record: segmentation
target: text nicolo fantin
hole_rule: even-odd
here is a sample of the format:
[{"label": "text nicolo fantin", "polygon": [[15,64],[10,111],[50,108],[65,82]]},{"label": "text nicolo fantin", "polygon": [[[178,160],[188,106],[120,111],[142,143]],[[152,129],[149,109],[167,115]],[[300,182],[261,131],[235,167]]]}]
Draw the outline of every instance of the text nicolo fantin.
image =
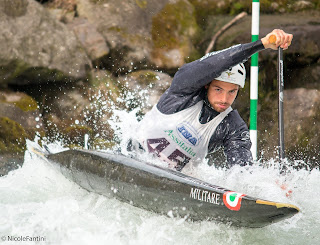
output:
[{"label": "text nicolo fantin", "polygon": [[15,242],[28,241],[39,242],[46,241],[46,237],[40,236],[2,236],[1,239],[3,241],[11,241]]}]

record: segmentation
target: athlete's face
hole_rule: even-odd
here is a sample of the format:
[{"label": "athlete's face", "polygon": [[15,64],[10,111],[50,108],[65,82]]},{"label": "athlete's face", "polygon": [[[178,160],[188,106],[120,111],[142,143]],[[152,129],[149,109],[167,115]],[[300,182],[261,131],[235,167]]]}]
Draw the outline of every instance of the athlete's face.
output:
[{"label": "athlete's face", "polygon": [[215,80],[213,80],[210,84],[206,86],[206,87],[208,91],[207,93],[208,99],[212,107],[218,112],[222,112],[232,105],[237,95],[239,89],[239,85],[234,84],[226,82]]}]

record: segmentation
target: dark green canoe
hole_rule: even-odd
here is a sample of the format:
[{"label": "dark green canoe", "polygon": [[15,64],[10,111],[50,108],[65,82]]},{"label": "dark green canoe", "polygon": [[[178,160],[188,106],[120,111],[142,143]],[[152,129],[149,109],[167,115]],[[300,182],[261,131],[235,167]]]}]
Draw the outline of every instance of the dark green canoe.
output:
[{"label": "dark green canoe", "polygon": [[[115,197],[122,201],[141,208],[158,213],[178,217],[187,217],[187,220],[197,221],[208,220],[212,220],[242,227],[262,227],[267,225],[290,217],[299,212],[299,209],[293,205],[262,200],[216,186],[183,174],[179,172],[159,167],[124,156],[97,151],[79,150],[69,150],[54,154],[49,154],[45,156],[50,162],[54,162],[58,164],[62,173],[69,178],[82,187],[90,191],[110,197]],[[39,151],[35,150],[36,153],[43,154]]]}]

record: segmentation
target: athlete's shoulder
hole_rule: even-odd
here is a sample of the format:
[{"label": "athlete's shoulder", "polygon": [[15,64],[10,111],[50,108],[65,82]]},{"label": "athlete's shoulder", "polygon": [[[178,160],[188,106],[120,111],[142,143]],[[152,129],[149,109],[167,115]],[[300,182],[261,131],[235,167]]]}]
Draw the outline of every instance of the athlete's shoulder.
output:
[{"label": "athlete's shoulder", "polygon": [[238,111],[239,110],[234,109],[228,114],[227,118],[229,121],[238,122],[244,122],[244,121],[240,115]]},{"label": "athlete's shoulder", "polygon": [[238,127],[243,127],[247,128],[247,126],[245,122],[238,112],[237,110],[232,110],[225,118],[225,123],[229,124],[231,128]]}]

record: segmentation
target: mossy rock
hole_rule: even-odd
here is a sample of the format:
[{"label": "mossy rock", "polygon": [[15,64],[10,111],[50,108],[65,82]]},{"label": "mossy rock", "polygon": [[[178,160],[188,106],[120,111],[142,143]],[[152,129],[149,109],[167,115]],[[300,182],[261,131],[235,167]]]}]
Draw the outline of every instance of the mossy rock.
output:
[{"label": "mossy rock", "polygon": [[111,74],[111,72],[104,70],[98,71],[100,70],[93,70],[90,75],[89,82],[89,90],[93,91],[93,95],[95,93],[103,93],[107,100],[111,100],[115,104],[117,100],[122,95],[125,89],[125,86],[115,77]]},{"label": "mossy rock", "polygon": [[[196,21],[194,7],[187,1],[181,0],[174,3],[169,3],[156,15],[152,19],[152,28],[151,32],[153,44],[152,56],[154,57],[156,65],[163,67],[170,68],[183,65],[185,57],[194,56],[195,49],[192,41],[196,36],[200,29]],[[173,56],[175,57],[173,61]]]},{"label": "mossy rock", "polygon": [[110,0],[91,0],[89,1],[95,4],[104,4],[110,2]]},{"label": "mossy rock", "polygon": [[91,137],[93,133],[93,129],[90,126],[86,125],[78,125],[73,122],[69,120],[64,120],[60,118],[56,117],[56,115],[52,114],[48,114],[44,119],[45,121],[47,133],[46,132],[46,137],[47,137],[49,141],[59,141],[65,145],[67,146],[72,145],[76,145],[83,146],[84,142],[84,138],[85,134],[87,134]]},{"label": "mossy rock", "polygon": [[154,83],[158,81],[157,75],[154,71],[150,70],[140,70],[142,71],[138,71],[130,73],[130,74],[134,79],[139,80],[140,83],[142,84],[149,85],[150,83]]},{"label": "mossy rock", "polygon": [[63,138],[66,144],[70,146],[71,145],[84,146],[84,138],[86,134],[89,135],[89,139],[90,137],[91,139],[93,130],[90,127],[81,125],[74,125],[67,127],[60,132],[63,136]]},{"label": "mossy rock", "polygon": [[[314,102],[315,96],[310,94],[310,91],[306,90],[303,98],[297,98],[296,94],[291,95],[291,99],[288,99],[289,94],[285,90],[284,119],[285,151],[289,160],[301,160],[308,164],[309,167],[319,166],[320,153],[319,155],[320,147],[319,127],[317,123],[320,119],[320,106],[319,102]],[[276,158],[278,155],[278,112],[278,94],[275,92],[269,92],[267,96],[263,99],[261,99],[260,106],[258,113],[258,149],[262,150],[264,159]],[[309,93],[308,104],[304,104],[305,98]],[[309,106],[312,102],[313,106]],[[300,101],[302,103],[299,107]]]},{"label": "mossy rock", "polygon": [[94,138],[94,139],[90,141],[90,148],[93,149],[98,149],[96,150],[101,149],[105,150],[107,149],[111,149],[118,143],[112,140],[108,140],[101,138]]},{"label": "mossy rock", "polygon": [[320,136],[318,123],[320,120],[320,102],[319,102],[314,105],[316,109],[313,115],[309,117],[305,118],[306,119],[302,121],[301,126],[300,132],[295,132],[296,136],[296,138],[295,145],[290,145],[291,150],[292,149],[296,148],[300,148],[304,149],[311,148],[311,146],[318,147],[319,149],[320,143]]},{"label": "mossy rock", "polygon": [[[244,11],[251,14],[252,10],[252,1],[244,0],[233,1],[231,0],[226,1],[208,0],[205,1],[201,0],[189,0],[190,3],[195,7],[196,11],[197,20],[200,25],[204,26],[208,17],[214,15],[235,15],[239,13]],[[291,0],[274,1],[268,0],[260,0],[260,13],[264,14],[287,13],[300,12],[308,10],[320,10],[320,4],[318,0],[301,1]]]},{"label": "mossy rock", "polygon": [[46,1],[40,0],[40,2],[46,2],[45,5],[46,7],[56,9],[62,9],[67,12],[71,12],[75,11],[76,7],[76,0],[69,0],[65,1],[57,0],[52,0]]},{"label": "mossy rock", "polygon": [[49,141],[59,141],[66,146],[71,147],[84,147],[84,134],[88,134],[90,139],[94,138],[97,133],[107,138],[112,138],[112,131],[108,122],[114,107],[122,103],[117,101],[121,94],[121,87],[116,78],[112,76],[109,72],[101,71],[91,72],[91,76],[88,84],[75,84],[71,87],[65,87],[59,91],[51,94],[46,97],[46,102],[43,120],[47,131],[46,135]]},{"label": "mossy rock", "polygon": [[85,147],[84,142],[84,135],[87,134],[89,135],[88,143],[88,147],[91,149],[104,149],[104,150],[113,148],[118,143],[114,138],[110,139],[107,139],[99,137],[95,137],[92,133],[92,130],[86,130],[85,128],[77,127],[70,127],[66,129],[66,135],[63,136],[65,146],[66,146],[72,149],[82,149]]},{"label": "mossy rock", "polygon": [[[6,97],[6,93],[0,93],[0,102],[4,102],[7,103],[12,104],[19,108],[23,111],[26,112],[30,111],[34,111],[38,109],[38,105],[35,99],[25,93],[16,92],[18,93],[16,93],[8,92]],[[7,97],[10,97],[11,95],[11,98],[8,102]]]},{"label": "mossy rock", "polygon": [[4,12],[7,16],[14,17],[18,17],[22,16],[26,14],[27,10],[29,4],[27,0],[17,0],[13,1],[9,0],[3,0],[4,8]]},{"label": "mossy rock", "polygon": [[233,16],[239,13],[244,11],[250,14],[252,6],[252,2],[250,1],[245,0],[233,1],[225,1],[209,0],[205,1],[199,0],[189,0],[190,3],[194,6],[197,22],[202,29],[205,29],[208,24],[209,24],[208,20],[210,20],[210,17],[215,16],[229,16]]},{"label": "mossy rock", "polygon": [[146,0],[135,0],[136,4],[142,9],[145,9],[147,7],[148,1]]},{"label": "mossy rock", "polygon": [[5,77],[5,79],[1,79],[0,84],[2,83],[7,84],[9,83],[17,77],[24,73],[24,72],[30,68],[30,65],[20,60],[14,60],[5,65],[1,65],[4,67],[1,69],[0,70],[0,77],[3,78]]},{"label": "mossy rock", "polygon": [[[24,161],[24,154],[22,153],[17,152],[7,153],[4,154],[0,151],[0,177],[3,176],[7,175],[10,171],[14,170],[22,166]],[[1,140],[0,142],[0,148],[1,150]]]},{"label": "mossy rock", "polygon": [[24,152],[25,150],[26,139],[28,136],[23,127],[18,123],[6,117],[0,117],[0,152],[3,153],[7,153]]},{"label": "mossy rock", "polygon": [[24,94],[19,101],[13,102],[13,104],[21,109],[21,110],[26,111],[33,111],[38,109],[38,105],[36,101],[31,97],[25,94]]},{"label": "mossy rock", "polygon": [[169,49],[178,47],[185,42],[183,35],[192,36],[195,32],[198,27],[195,19],[193,6],[186,4],[186,2],[181,0],[174,4],[168,4],[164,7],[160,13],[153,17],[152,35],[153,39],[154,47],[159,48]]}]

